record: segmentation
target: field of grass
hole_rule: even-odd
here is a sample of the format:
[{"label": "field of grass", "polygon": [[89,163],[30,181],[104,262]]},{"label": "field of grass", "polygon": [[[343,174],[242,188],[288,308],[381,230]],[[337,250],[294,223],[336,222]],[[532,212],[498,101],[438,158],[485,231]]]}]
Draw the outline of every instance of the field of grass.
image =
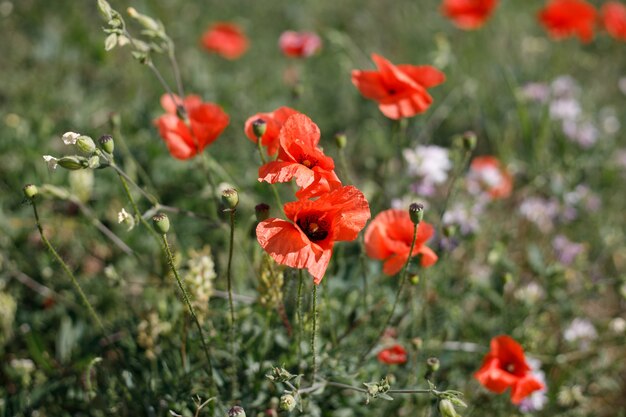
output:
[{"label": "field of grass", "polygon": [[[574,38],[554,41],[536,19],[544,0],[502,0],[482,28],[462,31],[441,14],[439,0],[252,1],[248,0],[109,0],[135,38],[148,39],[128,6],[163,23],[185,92],[221,106],[231,119],[219,137],[196,157],[184,160],[172,157],[154,122],[165,113],[159,100],[167,92],[155,73],[178,92],[169,54],[153,52],[147,65],[132,57],[133,44],[105,50],[106,28],[96,0],[0,0],[0,343],[0,416],[224,416],[237,404],[250,416],[455,416],[441,404],[451,398],[460,416],[626,416],[626,43],[599,31],[589,44]],[[371,219],[392,207],[407,212],[411,203],[423,204],[423,222],[432,225],[433,235],[426,245],[439,257],[435,265],[424,267],[424,252],[389,277],[372,251],[366,225],[356,238],[337,242],[321,285],[315,286],[307,269],[292,268],[264,250],[257,239],[255,205],[268,203],[270,218],[287,218],[277,202],[296,202],[296,184],[259,182],[260,151],[243,131],[250,116],[288,106],[308,116],[321,130],[320,149],[335,162],[335,171],[344,186],[354,185],[367,200]],[[384,116],[375,101],[363,97],[350,79],[354,70],[374,70],[373,52],[396,64],[433,65],[445,74],[445,82],[428,90],[434,101],[425,112],[396,122]],[[535,376],[542,373],[545,388],[521,405],[482,386],[475,376],[497,335],[508,335],[521,345]],[[251,46],[239,59],[227,60],[202,48],[200,37],[212,23],[234,21],[246,33]],[[323,47],[309,58],[287,58],[277,43],[285,30],[316,32]],[[474,161],[482,156],[495,156],[512,189],[498,196],[489,193],[489,179],[479,178]],[[68,130],[97,139],[110,134],[116,144],[113,154],[84,152],[60,139]],[[52,169],[44,159],[46,155],[92,157],[90,168]],[[239,195],[236,211],[224,211],[221,192],[232,187]],[[156,213],[167,213],[171,226],[165,237],[151,226]],[[407,356],[393,364],[379,354],[399,344]],[[38,195],[25,198],[24,185],[35,184]],[[194,314],[181,294],[180,283],[186,288]],[[412,236],[412,223],[397,233]],[[118,222],[121,210],[131,214]]]}]

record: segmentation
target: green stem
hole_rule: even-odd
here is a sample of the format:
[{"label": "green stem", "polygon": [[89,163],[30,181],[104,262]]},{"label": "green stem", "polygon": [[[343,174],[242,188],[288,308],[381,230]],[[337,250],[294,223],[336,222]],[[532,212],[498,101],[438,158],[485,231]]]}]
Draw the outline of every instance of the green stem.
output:
[{"label": "green stem", "polygon": [[213,178],[209,164],[209,161],[205,153],[202,153],[202,157],[200,158],[202,167],[203,167],[208,183],[211,188],[211,192],[215,206],[215,210],[211,214],[215,217],[220,207],[220,200],[217,194],[217,186]]},{"label": "green stem", "polygon": [[117,171],[124,190],[127,197],[132,207],[135,216],[149,232],[155,239],[158,243],[160,240],[159,236],[151,225],[147,221],[142,215],[131,193],[125,176],[120,173],[120,171]]},{"label": "green stem", "polygon": [[297,349],[299,367],[302,361],[302,350],[301,348],[302,338],[304,331],[303,317],[302,306],[303,290],[304,280],[302,268],[298,270],[299,276],[297,298],[297,303],[296,310],[298,326]]},{"label": "green stem", "polygon": [[415,245],[417,234],[418,227],[419,223],[415,223],[413,232],[413,236],[411,245],[408,257],[406,263],[405,263],[401,273],[401,282],[396,294],[394,302],[392,309],[387,318],[384,325],[376,338],[366,351],[362,354],[360,358],[360,362],[368,355],[382,336],[389,325],[392,319],[400,299],[401,293],[405,285],[406,281],[408,266],[410,263]]},{"label": "green stem", "polygon": [[314,383],[316,378],[317,370],[317,358],[316,347],[317,325],[317,317],[318,313],[317,308],[317,291],[318,285],[314,283],[313,286],[313,298],[312,302],[313,306],[313,322],[311,338],[312,367],[312,383]]},{"label": "green stem", "polygon": [[262,149],[261,138],[262,137],[257,137],[257,148],[261,161],[263,165],[266,164],[266,159]]},{"label": "green stem", "polygon": [[101,320],[92,305],[87,298],[80,285],[77,279],[67,264],[66,264],[47,238],[44,233],[40,220],[36,204],[33,198],[32,203],[37,228],[39,232],[43,243],[52,254],[53,256],[59,263],[66,274],[70,279],[75,289],[78,293],[82,302],[83,302],[92,318],[99,328],[107,340],[108,343],[111,344]]},{"label": "green stem", "polygon": [[189,312],[198,330],[207,362],[207,371],[210,381],[210,387],[211,395],[217,395],[217,390],[213,376],[213,368],[211,358],[208,347],[205,340],[203,331],[190,300],[188,293],[186,290],[178,272],[175,266],[174,258],[169,245],[166,234],[161,235],[163,245],[167,258],[169,266],[173,273],[188,309]]},{"label": "green stem", "polygon": [[237,390],[236,358],[235,331],[235,312],[233,300],[232,283],[232,262],[234,246],[234,237],[235,209],[231,209],[229,213],[230,223],[230,229],[229,250],[227,268],[227,281],[229,305],[230,312],[229,335],[232,358],[233,358],[231,367],[232,389],[231,393],[233,398],[235,397]]}]

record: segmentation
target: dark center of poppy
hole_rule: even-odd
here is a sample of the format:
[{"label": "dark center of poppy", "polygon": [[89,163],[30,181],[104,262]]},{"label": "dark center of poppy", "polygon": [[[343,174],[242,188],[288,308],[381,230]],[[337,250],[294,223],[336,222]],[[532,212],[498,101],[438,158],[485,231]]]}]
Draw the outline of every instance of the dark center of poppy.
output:
[{"label": "dark center of poppy", "polygon": [[506,364],[504,368],[506,371],[512,374],[515,372],[515,365],[511,363],[507,364]]},{"label": "dark center of poppy", "polygon": [[387,90],[389,95],[395,95],[397,91],[395,89],[391,88]]},{"label": "dark center of poppy", "polygon": [[303,155],[300,159],[300,164],[301,164],[308,168],[312,168],[317,164],[317,160],[313,158],[308,155]]},{"label": "dark center of poppy", "polygon": [[325,239],[328,235],[327,225],[325,221],[314,218],[303,218],[305,219],[298,220],[297,224],[300,228],[311,241],[320,241]]}]

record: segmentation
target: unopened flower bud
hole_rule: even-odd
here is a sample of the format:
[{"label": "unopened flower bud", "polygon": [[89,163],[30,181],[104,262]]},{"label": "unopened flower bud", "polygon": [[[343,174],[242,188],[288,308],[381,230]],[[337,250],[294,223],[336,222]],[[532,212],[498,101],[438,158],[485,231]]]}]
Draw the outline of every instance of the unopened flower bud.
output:
[{"label": "unopened flower bud", "polygon": [[409,278],[410,283],[413,285],[418,285],[420,281],[420,279],[419,275],[415,274],[411,274]]},{"label": "unopened flower bud", "polygon": [[57,165],[69,170],[78,170],[86,168],[89,166],[88,160],[85,158],[77,156],[64,156],[56,161]]},{"label": "unopened flower bud", "polygon": [[471,131],[468,131],[463,134],[462,139],[463,146],[466,151],[472,151],[475,149],[477,142],[477,137],[475,133]]},{"label": "unopened flower bud", "polygon": [[347,137],[345,133],[344,132],[340,132],[335,134],[335,140],[336,144],[339,149],[343,149],[346,147],[347,143]]},{"label": "unopened flower bud", "polygon": [[269,218],[269,212],[270,208],[269,204],[261,203],[255,206],[255,213],[257,221],[257,222],[261,222]]},{"label": "unopened flower bud", "polygon": [[161,234],[165,234],[169,231],[170,225],[169,219],[167,215],[162,213],[158,213],[160,214],[157,214],[152,217],[153,223],[153,225],[156,231]]},{"label": "unopened flower bud", "polygon": [[76,142],[76,146],[83,152],[91,154],[92,153],[96,150],[96,146],[92,138],[82,135],[77,138]]},{"label": "unopened flower bud", "polygon": [[239,202],[238,192],[234,189],[230,188],[225,190],[222,193],[222,201],[224,205],[227,209],[234,210],[238,204]]},{"label": "unopened flower bud", "polygon": [[443,399],[441,400],[440,400],[438,405],[439,411],[442,417],[461,417],[456,411],[452,402],[448,399]]},{"label": "unopened flower bud", "polygon": [[28,184],[23,187],[23,191],[26,198],[31,199],[32,199],[38,194],[38,190],[36,186],[32,184]]},{"label": "unopened flower bud", "polygon": [[228,417],[246,417],[246,414],[244,409],[240,406],[232,406],[228,411]]},{"label": "unopened flower bud", "polygon": [[114,148],[114,141],[111,135],[103,135],[98,140],[101,147],[105,152],[109,154],[113,154]]},{"label": "unopened flower bud", "polygon": [[416,225],[417,225],[423,220],[424,212],[424,207],[422,204],[416,203],[412,203],[409,207],[409,213],[411,221]]},{"label": "unopened flower bud", "polygon": [[281,396],[280,401],[280,408],[281,410],[290,412],[294,410],[296,406],[296,400],[292,395],[288,394],[285,394]]},{"label": "unopened flower bud", "polygon": [[265,120],[264,120],[260,118],[253,121],[252,126],[253,132],[257,138],[261,138],[265,133],[267,128],[267,124]]},{"label": "unopened flower bud", "polygon": [[429,357],[426,362],[428,369],[429,372],[433,373],[439,370],[440,366],[440,362],[438,358],[434,357]]}]

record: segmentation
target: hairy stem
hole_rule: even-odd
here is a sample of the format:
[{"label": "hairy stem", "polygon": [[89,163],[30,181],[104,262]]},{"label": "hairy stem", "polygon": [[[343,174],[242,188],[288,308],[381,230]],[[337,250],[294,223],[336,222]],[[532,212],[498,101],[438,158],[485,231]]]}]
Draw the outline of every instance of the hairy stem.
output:
[{"label": "hairy stem", "polygon": [[231,209],[229,213],[230,226],[229,250],[227,268],[227,283],[230,315],[229,330],[229,339],[231,347],[232,361],[231,368],[232,390],[232,397],[234,398],[237,391],[236,356],[235,331],[235,312],[233,300],[232,283],[232,263],[234,244],[234,239],[235,209]]},{"label": "hairy stem", "polygon": [[211,358],[208,347],[206,343],[203,331],[194,309],[192,305],[187,291],[176,268],[173,255],[170,248],[166,234],[161,235],[164,250],[166,254],[169,266],[173,273],[183,297],[184,301],[193,320],[196,326],[200,336],[203,349],[207,362],[206,370],[210,380],[210,390],[213,396],[217,394],[217,390],[213,376],[213,368]]}]

